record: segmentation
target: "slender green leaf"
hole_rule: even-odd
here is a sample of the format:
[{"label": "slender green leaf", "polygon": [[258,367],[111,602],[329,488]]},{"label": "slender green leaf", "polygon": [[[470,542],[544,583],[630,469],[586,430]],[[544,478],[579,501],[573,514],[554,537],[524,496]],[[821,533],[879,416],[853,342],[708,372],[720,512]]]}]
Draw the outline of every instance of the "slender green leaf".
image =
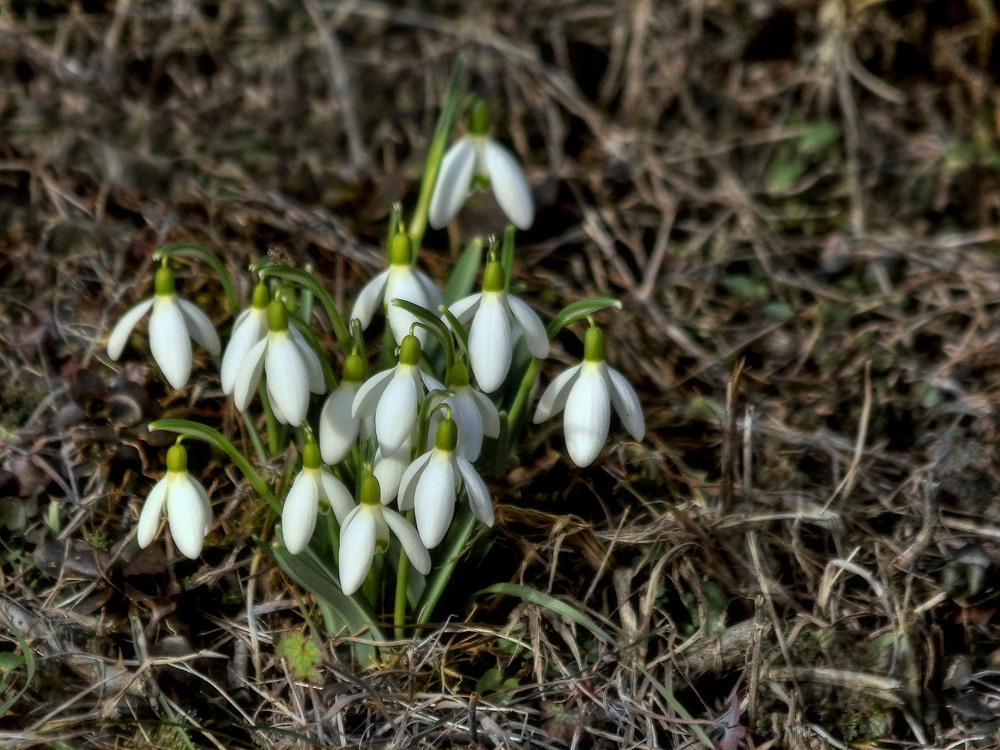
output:
[{"label": "slender green leaf", "polygon": [[401,299],[392,299],[391,304],[398,307],[415,316],[444,347],[449,362],[454,360],[454,342],[449,329],[438,315],[423,307]]},{"label": "slender green leaf", "polygon": [[489,594],[497,594],[514,596],[546,608],[584,627],[601,640],[608,644],[618,648],[617,641],[593,619],[570,604],[545,593],[520,584],[506,583],[497,583],[478,591],[474,596]]},{"label": "slender green leaf", "polygon": [[610,307],[622,310],[622,303],[614,298],[604,297],[592,297],[572,303],[561,310],[546,328],[546,333],[550,339],[563,328],[600,310]]},{"label": "slender green leaf", "polygon": [[447,282],[443,292],[443,297],[446,305],[450,305],[470,294],[477,278],[482,259],[483,249],[483,243],[481,238],[477,236],[470,241],[460,256]]},{"label": "slender green leaf", "polygon": [[190,258],[200,260],[209,264],[218,276],[229,305],[231,314],[235,315],[240,307],[238,299],[235,294],[229,273],[219,258],[207,248],[197,243],[189,242],[177,242],[165,246],[157,250],[152,257],[156,259],[175,256]]},{"label": "slender green leaf", "polygon": [[442,565],[432,571],[417,610],[415,620],[418,625],[426,624],[430,619],[460,560],[477,522],[467,501],[460,504],[444,542],[436,551],[435,558],[442,560]]},{"label": "slender green leaf", "polygon": [[322,284],[310,273],[281,264],[276,263],[270,259],[264,259],[252,265],[262,278],[272,276],[289,281],[309,291],[322,305],[332,326],[339,345],[343,351],[350,351],[351,336],[331,296]]}]

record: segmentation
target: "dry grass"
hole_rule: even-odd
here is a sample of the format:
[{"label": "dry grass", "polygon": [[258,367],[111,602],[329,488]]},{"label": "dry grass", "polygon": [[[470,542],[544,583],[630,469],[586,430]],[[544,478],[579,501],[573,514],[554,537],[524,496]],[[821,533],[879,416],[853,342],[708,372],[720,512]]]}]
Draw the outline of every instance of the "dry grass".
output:
[{"label": "dry grass", "polygon": [[[735,693],[751,747],[986,747],[1000,742],[999,506],[1000,292],[995,12],[981,3],[586,2],[384,3],[152,2],[76,3],[69,12],[6,0],[0,22],[0,513],[6,525],[0,571],[2,652],[35,654],[34,679],[0,722],[5,747],[675,747],[696,745],[695,727],[719,738]],[[151,250],[171,240],[195,239],[223,253],[234,271],[266,251],[312,264],[345,297],[380,263],[380,241],[391,202],[412,200],[447,70],[465,52],[472,88],[504,110],[497,131],[526,161],[540,209],[534,229],[520,237],[520,278],[549,311],[588,293],[620,295],[625,313],[607,319],[611,361],[639,386],[650,430],[644,444],[612,443],[602,468],[572,471],[545,427],[535,432],[523,464],[497,483],[499,531],[489,552],[480,547],[436,628],[401,644],[382,668],[362,673],[349,662],[348,637],[322,637],[312,601],[277,572],[252,542],[265,512],[232,470],[204,449],[191,458],[215,498],[216,524],[199,563],[136,549],[132,532],[139,505],[164,460],[144,428],[155,417],[191,414],[238,435],[234,414],[218,412],[219,385],[207,367],[183,393],[168,392],[141,359],[110,367],[101,346],[113,318],[148,289]],[[324,645],[318,680],[291,673],[274,649],[285,633],[312,632]],[[528,586],[592,619],[599,634],[549,607],[507,596],[467,598],[490,576]],[[441,279],[451,265],[446,238],[434,232],[422,260]],[[25,686],[27,666],[0,662],[1,702]],[[186,276],[180,283],[226,319],[214,284]],[[566,332],[555,342],[550,371],[580,355],[580,340]],[[489,206],[462,216],[462,234],[496,229]],[[678,723],[669,690],[691,714],[718,725]]]}]

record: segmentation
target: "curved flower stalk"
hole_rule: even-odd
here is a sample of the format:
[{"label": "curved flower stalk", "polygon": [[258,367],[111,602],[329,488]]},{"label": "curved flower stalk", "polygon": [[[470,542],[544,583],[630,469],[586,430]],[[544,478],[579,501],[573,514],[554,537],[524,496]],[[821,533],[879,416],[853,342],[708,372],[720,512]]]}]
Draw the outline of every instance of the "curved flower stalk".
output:
[{"label": "curved flower stalk", "polygon": [[[451,409],[451,414],[458,428],[457,452],[472,462],[478,461],[484,437],[498,438],[500,431],[500,419],[496,406],[485,396],[470,385],[468,367],[462,362],[456,362],[448,369],[447,376],[448,389],[453,395],[446,397],[443,402]],[[442,419],[441,411],[436,409],[431,417],[428,438],[428,450],[434,446],[429,436],[436,435],[437,426]]]},{"label": "curved flower stalk", "polygon": [[304,420],[308,409],[310,392],[321,394],[326,390],[319,358],[296,328],[289,328],[287,310],[281,300],[272,300],[267,307],[268,333],[249,348],[243,356],[235,361],[237,373],[233,388],[234,403],[241,412],[246,409],[255,392],[262,373],[266,374],[266,387],[276,419],[284,423],[297,427]]},{"label": "curved flower stalk", "polygon": [[137,541],[140,548],[145,548],[152,542],[159,527],[161,515],[165,509],[172,538],[179,551],[191,560],[198,557],[211,524],[212,512],[209,499],[204,487],[187,472],[187,450],[178,442],[167,451],[167,473],[153,488],[143,505],[138,524]]},{"label": "curved flower stalk", "polygon": [[323,405],[319,420],[319,443],[323,461],[330,465],[335,465],[344,459],[350,451],[361,431],[362,419],[352,415],[353,402],[362,385],[364,372],[364,362],[358,354],[352,353],[346,359],[340,384],[331,393]]},{"label": "curved flower stalk", "polygon": [[633,388],[619,372],[606,364],[603,331],[593,325],[586,332],[583,362],[563,372],[554,379],[541,396],[533,420],[537,424],[564,410],[564,430],[567,448],[572,460],[580,467],[588,466],[598,455],[606,440],[610,422],[610,409],[613,405],[627,431],[637,440],[642,440],[645,428],[640,402]]},{"label": "curved flower stalk", "polygon": [[[395,235],[390,245],[389,266],[361,288],[351,311],[351,318],[357,318],[364,329],[369,325],[377,308],[387,306],[387,318],[395,341],[400,343],[409,332],[412,325],[417,320],[415,316],[401,308],[388,304],[394,299],[400,299],[436,312],[443,303],[443,296],[428,276],[415,267],[412,243],[408,235],[401,232]],[[426,338],[426,332],[421,330],[416,334],[422,343]]]},{"label": "curved flower stalk", "polygon": [[268,336],[268,314],[269,294],[267,286],[263,283],[259,283],[254,289],[251,306],[240,313],[233,325],[229,341],[224,352],[221,366],[220,377],[223,392],[227,395],[233,394],[238,376],[252,348]]},{"label": "curved flower stalk", "polygon": [[296,477],[285,499],[282,514],[282,535],[285,546],[291,554],[297,554],[304,550],[312,536],[316,524],[320,500],[329,504],[339,523],[343,524],[347,517],[356,506],[350,493],[340,480],[322,466],[319,447],[309,438],[303,449],[303,468]]},{"label": "curved flower stalk", "polygon": [[458,440],[458,428],[452,418],[446,417],[438,424],[434,448],[412,463],[403,476],[399,491],[398,506],[401,511],[415,510],[416,525],[422,541],[429,550],[442,541],[452,522],[459,490],[464,484],[474,516],[484,524],[491,526],[494,521],[494,513],[489,492],[484,482],[470,462],[456,451]]},{"label": "curved flower stalk", "polygon": [[504,383],[510,367],[517,328],[523,333],[528,349],[535,358],[544,359],[549,353],[549,342],[544,325],[531,308],[521,300],[505,291],[504,271],[498,261],[489,261],[485,268],[482,292],[465,297],[452,305],[449,310],[461,324],[473,321],[469,333],[469,354],[472,370],[480,387],[488,394],[495,391]]},{"label": "curved flower stalk", "polygon": [[430,226],[438,230],[447,225],[460,210],[477,178],[488,181],[498,204],[513,224],[523,231],[531,227],[534,217],[534,207],[530,189],[520,166],[510,151],[486,134],[486,108],[480,100],[472,110],[468,133],[452,145],[444,155],[431,198],[428,217]]},{"label": "curved flower stalk", "polygon": [[422,372],[419,366],[421,348],[419,340],[413,335],[408,334],[401,340],[398,363],[395,368],[383,371],[373,376],[360,387],[353,402],[351,413],[353,418],[363,418],[371,415],[375,416],[375,434],[378,445],[384,455],[394,454],[410,436],[418,415],[418,406],[426,391],[425,379],[429,377]]},{"label": "curved flower stalk", "polygon": [[109,335],[107,350],[109,356],[113,361],[119,358],[132,330],[141,318],[152,308],[149,324],[149,339],[151,352],[155,361],[169,384],[175,388],[182,388],[189,379],[192,366],[191,338],[217,357],[221,351],[221,343],[210,319],[192,303],[177,297],[173,273],[165,263],[157,270],[154,285],[154,296],[146,299],[129,309],[114,327]]},{"label": "curved flower stalk", "polygon": [[404,517],[381,503],[378,481],[370,473],[362,478],[360,489],[360,504],[351,511],[342,524],[340,536],[339,571],[342,591],[349,596],[359,589],[370,569],[376,550],[383,552],[388,548],[390,530],[399,540],[405,555],[417,570],[424,575],[430,573],[431,563],[429,554],[416,530]]}]

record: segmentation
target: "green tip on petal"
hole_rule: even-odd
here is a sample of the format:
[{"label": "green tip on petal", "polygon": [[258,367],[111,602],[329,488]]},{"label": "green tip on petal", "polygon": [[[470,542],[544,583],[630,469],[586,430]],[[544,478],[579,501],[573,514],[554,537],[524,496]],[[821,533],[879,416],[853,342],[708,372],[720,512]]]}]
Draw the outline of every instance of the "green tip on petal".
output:
[{"label": "green tip on petal", "polygon": [[403,339],[400,345],[399,356],[399,363],[406,365],[419,365],[421,349],[419,339],[411,334],[407,334]]},{"label": "green tip on petal", "polygon": [[463,361],[455,361],[447,370],[446,384],[448,388],[459,388],[468,387],[470,382],[469,370]]},{"label": "green tip on petal", "polygon": [[470,134],[477,136],[486,135],[489,118],[486,103],[483,99],[477,99],[473,105],[469,115],[468,126]]},{"label": "green tip on petal", "polygon": [[319,469],[322,464],[320,450],[314,440],[309,439],[306,443],[303,449],[303,468],[308,469]]},{"label": "green tip on petal", "polygon": [[407,266],[412,264],[413,260],[413,251],[412,242],[408,234],[404,232],[399,232],[393,238],[390,246],[389,257],[390,265],[402,265]]},{"label": "green tip on petal", "polygon": [[273,332],[287,331],[288,327],[288,314],[285,304],[280,300],[273,300],[268,304],[267,313],[269,330]]},{"label": "green tip on petal", "polygon": [[170,472],[185,472],[187,469],[187,455],[186,450],[182,445],[176,444],[168,449],[166,461],[167,470]]},{"label": "green tip on petal", "polygon": [[502,291],[505,287],[505,275],[502,266],[499,262],[490,260],[487,264],[484,272],[483,287],[483,292],[495,292]]},{"label": "green tip on petal", "polygon": [[370,505],[379,505],[381,502],[381,492],[378,480],[371,474],[367,474],[361,478],[360,491],[360,503]]},{"label": "green tip on petal", "polygon": [[156,272],[154,285],[155,295],[171,295],[175,294],[175,285],[173,271],[167,266],[163,264]]},{"label": "green tip on petal", "polygon": [[435,440],[435,446],[437,449],[449,452],[453,452],[457,445],[457,425],[451,418],[444,418],[438,425]]},{"label": "green tip on petal", "polygon": [[342,380],[353,383],[360,383],[364,381],[364,362],[360,356],[352,353],[346,358],[342,375]]},{"label": "green tip on petal", "polygon": [[261,282],[255,287],[252,298],[252,305],[255,309],[262,310],[268,306],[270,294],[267,285]]},{"label": "green tip on petal", "polygon": [[595,325],[587,329],[585,336],[584,347],[584,360],[591,362],[603,362],[605,359],[605,341],[603,331]]}]

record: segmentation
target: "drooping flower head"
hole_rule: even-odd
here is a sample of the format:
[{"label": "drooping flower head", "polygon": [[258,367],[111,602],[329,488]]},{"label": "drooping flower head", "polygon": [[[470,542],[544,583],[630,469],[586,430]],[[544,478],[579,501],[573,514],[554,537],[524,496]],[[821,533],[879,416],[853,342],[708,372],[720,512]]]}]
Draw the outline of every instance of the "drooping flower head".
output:
[{"label": "drooping flower head", "polygon": [[567,449],[572,460],[580,467],[588,466],[598,455],[606,440],[610,421],[610,408],[612,403],[626,429],[636,440],[642,440],[645,430],[640,402],[634,390],[621,373],[606,364],[603,331],[592,325],[585,335],[583,362],[563,372],[552,381],[540,398],[533,420],[537,424],[564,409],[564,430]]},{"label": "drooping flower head", "polygon": [[129,309],[114,327],[109,336],[107,350],[109,356],[113,361],[119,358],[132,330],[141,318],[152,308],[149,324],[149,339],[151,352],[155,361],[169,384],[175,388],[183,388],[189,378],[192,366],[191,338],[217,357],[221,351],[221,343],[211,321],[201,310],[191,303],[176,296],[173,273],[165,262],[156,272],[154,287],[154,296],[146,299]]},{"label": "drooping flower head", "polygon": [[482,479],[468,460],[456,451],[458,440],[458,428],[452,418],[446,417],[438,423],[434,448],[414,461],[403,475],[399,491],[398,506],[401,511],[415,510],[416,525],[422,541],[428,549],[435,547],[443,540],[452,521],[459,490],[464,484],[474,516],[487,525],[493,525],[494,513],[488,489]]},{"label": "drooping flower head", "polygon": [[[401,343],[416,319],[412,314],[390,303],[394,298],[406,301],[436,312],[443,303],[442,295],[429,277],[415,267],[412,243],[406,232],[398,232],[390,243],[388,268],[378,274],[360,290],[351,312],[351,317],[359,320],[363,329],[369,325],[376,310],[381,307],[387,307],[387,318],[395,341]],[[423,343],[427,333],[421,329],[416,335]]]},{"label": "drooping flower head", "polygon": [[[451,409],[451,415],[458,428],[457,451],[471,462],[475,462],[479,458],[484,437],[498,438],[500,429],[500,420],[496,406],[478,390],[471,387],[468,368],[462,360],[449,365],[446,376],[447,389],[453,393],[442,401]],[[437,427],[442,418],[442,412],[439,408],[432,413],[428,434],[429,448],[433,446],[432,436],[436,436]]]},{"label": "drooping flower head", "polygon": [[282,536],[286,547],[291,554],[297,554],[304,550],[312,536],[316,524],[320,501],[328,503],[339,523],[343,523],[356,505],[344,484],[322,465],[319,448],[310,436],[303,449],[303,468],[296,477],[285,499],[282,514]]},{"label": "drooping flower head", "polygon": [[268,317],[269,293],[266,284],[260,282],[254,289],[251,306],[240,313],[233,325],[231,335],[223,356],[220,375],[223,392],[227,395],[233,394],[238,376],[254,346],[267,337],[268,331]]},{"label": "drooping flower head", "polygon": [[310,392],[323,394],[325,387],[322,369],[318,357],[300,332],[289,324],[287,311],[283,301],[275,299],[269,303],[267,309],[268,333],[250,348],[237,367],[237,374],[233,389],[234,402],[240,411],[246,409],[255,392],[262,373],[266,376],[266,389],[275,417],[281,422],[295,426],[300,425],[305,418],[308,409]]},{"label": "drooping flower head", "polygon": [[178,443],[168,449],[166,463],[167,473],[153,488],[143,505],[138,524],[137,541],[140,548],[146,548],[151,543],[159,527],[162,513],[165,509],[172,538],[179,551],[192,560],[199,556],[212,519],[211,505],[206,491],[198,481],[191,477],[187,470],[187,454],[185,448]]},{"label": "drooping flower head", "polygon": [[341,381],[324,403],[319,419],[319,442],[323,461],[330,465],[335,465],[345,458],[359,435],[362,420],[352,415],[353,402],[364,380],[365,365],[360,355],[352,352],[345,360]]},{"label": "drooping flower head", "polygon": [[487,181],[500,207],[515,226],[523,230],[531,227],[534,217],[534,207],[530,189],[520,166],[510,151],[486,134],[487,116],[485,103],[480,100],[471,110],[468,133],[453,144],[444,155],[429,206],[429,223],[435,230],[446,226],[461,208],[476,180]]},{"label": "drooping flower head", "polygon": [[451,306],[450,311],[462,324],[472,320],[469,336],[469,355],[473,372],[480,387],[487,393],[495,392],[506,379],[511,364],[514,341],[518,330],[523,333],[528,349],[534,357],[542,359],[549,355],[549,343],[545,328],[538,317],[528,305],[505,290],[504,272],[499,262],[492,260],[486,263],[482,292],[465,297]]},{"label": "drooping flower head", "polygon": [[360,504],[351,511],[342,524],[340,533],[339,568],[341,587],[344,594],[351,595],[360,588],[371,566],[376,550],[383,552],[388,548],[390,530],[399,540],[404,553],[416,569],[422,574],[429,574],[431,566],[430,557],[417,532],[404,517],[381,503],[379,484],[372,474],[366,474],[360,481],[359,496]]},{"label": "drooping flower head", "polygon": [[395,368],[377,373],[362,385],[354,398],[351,413],[353,418],[362,418],[374,414],[376,439],[383,455],[393,454],[410,435],[417,418],[419,403],[425,393],[423,375],[419,365],[421,349],[419,340],[413,335],[408,334],[401,340],[398,363]]}]

